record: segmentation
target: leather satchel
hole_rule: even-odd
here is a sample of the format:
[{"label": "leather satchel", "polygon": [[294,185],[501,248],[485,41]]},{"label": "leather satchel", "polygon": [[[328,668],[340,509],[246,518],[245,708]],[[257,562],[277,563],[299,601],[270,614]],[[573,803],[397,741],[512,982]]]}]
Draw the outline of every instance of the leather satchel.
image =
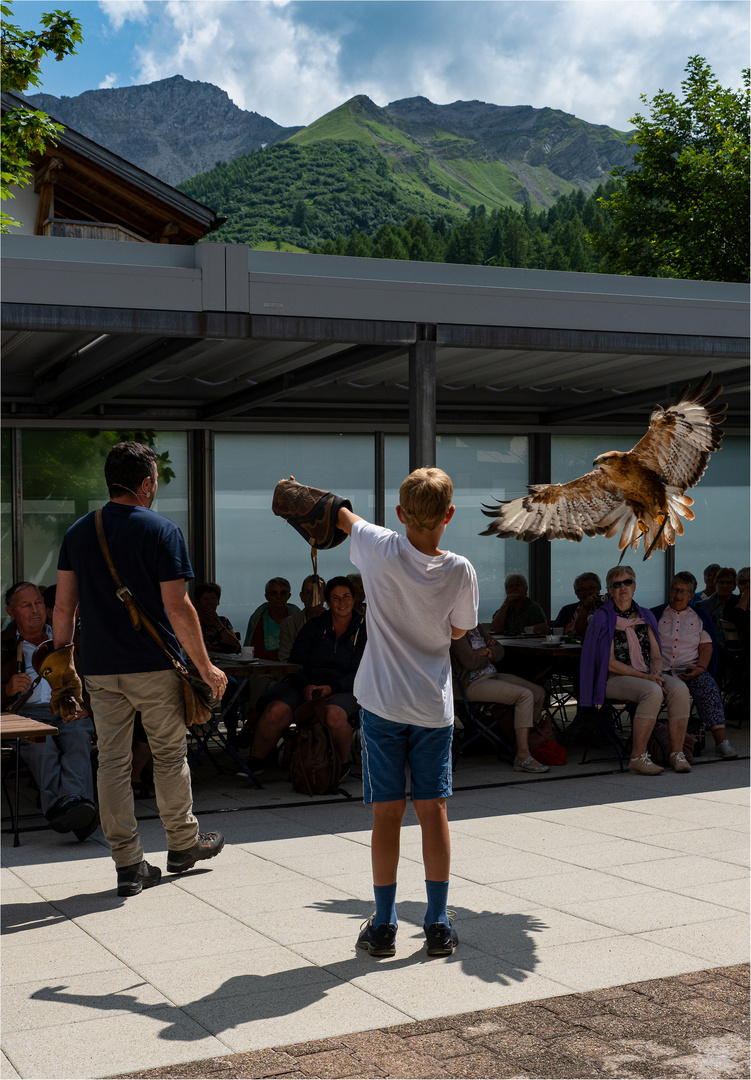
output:
[{"label": "leather satchel", "polygon": [[217,700],[213,695],[210,687],[200,677],[190,674],[184,664],[175,657],[165,644],[159,632],[138,605],[128,588],[122,582],[114,566],[102,525],[102,512],[100,508],[95,515],[97,535],[104,558],[115,583],[117,596],[126,605],[134,631],[145,629],[161,648],[180,675],[185,703],[185,721],[187,726],[205,724],[210,720],[212,709]]}]

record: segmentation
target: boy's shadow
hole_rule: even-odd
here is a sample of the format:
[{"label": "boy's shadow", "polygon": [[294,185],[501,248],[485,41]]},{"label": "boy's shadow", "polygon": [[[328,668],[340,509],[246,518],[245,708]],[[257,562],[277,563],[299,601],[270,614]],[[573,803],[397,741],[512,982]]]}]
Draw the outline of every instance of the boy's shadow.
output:
[{"label": "boy's shadow", "polygon": [[[429,959],[424,950],[399,957],[397,937],[397,957],[383,961],[370,957],[367,951],[355,948],[355,940],[364,915],[362,901],[338,899],[311,904],[309,909],[352,917],[352,956],[319,966],[309,964],[268,975],[250,974],[230,977],[214,991],[181,1006],[140,1004],[137,997],[126,992],[146,983],[139,983],[113,994],[68,993],[64,985],[44,987],[30,994],[33,1000],[60,1002],[108,1011],[129,1011],[151,1017],[163,1026],[158,1036],[163,1039],[185,1041],[205,1039],[207,1031],[216,1035],[249,1022],[263,1022],[296,1013],[323,999],[330,992],[379,968],[383,974],[436,963],[458,964],[467,976],[502,985],[523,981],[536,968],[535,944],[530,934],[546,929],[545,924],[529,915],[479,912],[456,908],[458,929],[465,942],[450,958]],[[422,939],[423,903],[405,901],[399,904],[401,940],[413,936]]]}]

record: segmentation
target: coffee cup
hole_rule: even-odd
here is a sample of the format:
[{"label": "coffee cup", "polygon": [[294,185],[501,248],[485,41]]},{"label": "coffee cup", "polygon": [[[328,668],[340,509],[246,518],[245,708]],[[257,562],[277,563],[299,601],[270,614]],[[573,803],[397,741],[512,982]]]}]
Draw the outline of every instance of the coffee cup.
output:
[{"label": "coffee cup", "polygon": [[242,647],[240,652],[240,656],[242,660],[254,660],[254,647],[246,647]]},{"label": "coffee cup", "polygon": [[524,627],[524,633],[527,635],[534,635],[535,629],[534,625],[530,625],[532,626],[528,626]]}]

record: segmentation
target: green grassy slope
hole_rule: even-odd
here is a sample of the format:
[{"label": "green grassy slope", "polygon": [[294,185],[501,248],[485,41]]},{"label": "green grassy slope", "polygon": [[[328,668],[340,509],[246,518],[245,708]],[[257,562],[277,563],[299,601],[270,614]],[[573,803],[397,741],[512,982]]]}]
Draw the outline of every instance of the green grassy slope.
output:
[{"label": "green grassy slope", "polygon": [[505,208],[542,210],[561,196],[583,186],[553,171],[556,160],[569,175],[571,160],[584,159],[592,139],[618,142],[622,133],[599,129],[554,110],[538,110],[534,139],[528,131],[483,129],[452,130],[449,114],[446,125],[402,121],[361,94],[342,104],[284,142],[225,163],[180,185],[184,191],[229,219],[211,238],[257,245],[283,243],[307,250],[356,229],[372,235],[381,225],[402,223],[411,215],[418,215],[433,223],[442,217],[451,223],[464,219],[473,207],[484,205],[488,211]]}]

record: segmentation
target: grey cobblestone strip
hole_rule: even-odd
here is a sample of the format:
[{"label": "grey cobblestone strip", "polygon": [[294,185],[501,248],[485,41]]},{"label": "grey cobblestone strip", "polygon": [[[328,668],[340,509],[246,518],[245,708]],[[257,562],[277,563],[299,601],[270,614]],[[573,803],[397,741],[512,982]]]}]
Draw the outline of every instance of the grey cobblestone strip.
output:
[{"label": "grey cobblestone strip", "polygon": [[126,1077],[186,1080],[261,1078],[314,1080],[379,1077],[403,1080],[438,1078],[551,1078],[664,1078],[668,1080],[747,1078],[751,1073],[749,1062],[749,965],[745,964],[418,1022],[332,1038],[204,1060],[172,1067],[129,1073]]}]

